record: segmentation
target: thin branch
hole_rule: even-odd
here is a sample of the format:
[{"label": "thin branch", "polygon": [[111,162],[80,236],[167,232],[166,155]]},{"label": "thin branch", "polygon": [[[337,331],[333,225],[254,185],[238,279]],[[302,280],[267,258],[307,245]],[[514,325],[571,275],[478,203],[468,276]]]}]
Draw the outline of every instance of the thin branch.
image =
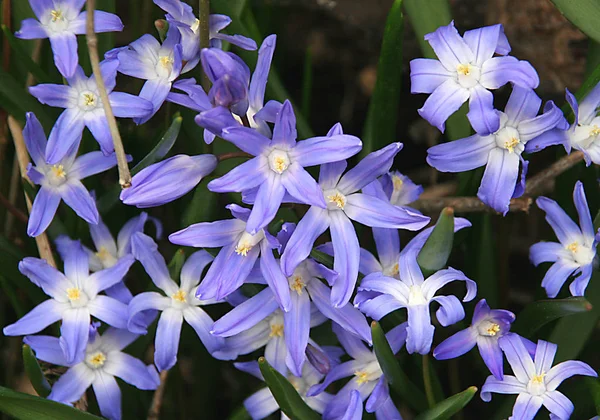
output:
[{"label": "thin branch", "polygon": [[11,203],[4,195],[0,193],[0,204],[6,208],[12,215],[22,222],[26,224],[27,224],[28,220],[28,216],[22,212]]},{"label": "thin branch", "polygon": [[169,370],[165,370],[160,373],[160,383],[154,394],[148,414],[147,420],[158,420],[159,418],[163,397],[165,391],[165,387],[168,374]]},{"label": "thin branch", "polygon": [[219,163],[225,160],[236,158],[252,158],[253,156],[247,153],[243,152],[231,152],[229,153],[224,153],[216,156]]},{"label": "thin branch", "polygon": [[123,189],[131,187],[131,177],[121,137],[118,128],[116,120],[110,104],[106,87],[100,69],[100,63],[97,45],[97,39],[94,27],[94,20],[95,0],[88,0],[86,4],[87,15],[86,30],[86,37],[90,60],[100,97],[109,127],[114,146],[119,174],[119,183]]},{"label": "thin branch", "polygon": [[[209,48],[210,43],[209,36],[209,27],[210,5],[210,0],[199,0],[199,41],[200,51],[204,48]],[[211,83],[204,71],[202,70],[201,84],[207,94],[210,89]]]},{"label": "thin branch", "polygon": [[584,154],[580,151],[576,151],[560,159],[551,165],[551,166],[537,174],[528,181],[525,190],[525,194],[530,196],[539,195],[544,189],[544,185],[580,162],[584,159]]},{"label": "thin branch", "polygon": [[[22,132],[22,128],[16,120],[12,116],[8,116],[8,125],[13,139],[21,173],[21,177],[27,182],[33,185],[27,175],[27,168],[30,162],[28,153],[25,144]],[[56,263],[53,255],[48,237],[45,232],[35,237],[36,243],[40,257],[46,260],[49,265],[56,267]],[[32,203],[25,192],[25,198],[28,210],[31,212]]]}]

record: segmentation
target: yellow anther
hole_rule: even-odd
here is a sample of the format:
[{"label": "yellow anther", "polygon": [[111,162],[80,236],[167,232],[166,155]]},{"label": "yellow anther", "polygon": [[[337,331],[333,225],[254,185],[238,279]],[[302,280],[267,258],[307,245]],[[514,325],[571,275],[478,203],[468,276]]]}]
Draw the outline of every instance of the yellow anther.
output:
[{"label": "yellow anther", "polygon": [[273,165],[276,172],[281,174],[282,173],[287,169],[288,165],[286,161],[287,160],[282,157],[278,156],[279,157],[275,157]]},{"label": "yellow anther", "polygon": [[104,247],[103,246],[96,252],[96,256],[101,260],[104,260],[110,256],[110,254],[108,250]]},{"label": "yellow anther", "polygon": [[356,380],[357,384],[361,385],[362,384],[368,382],[368,373],[364,371],[355,371],[354,374],[356,376]]},{"label": "yellow anther", "polygon": [[491,324],[487,330],[488,335],[491,336],[495,336],[499,331],[500,333],[500,327],[498,324],[494,323],[492,324]]},{"label": "yellow anther", "polygon": [[512,137],[510,140],[506,141],[504,145],[507,150],[511,153],[513,153],[515,147],[520,143],[519,139]]},{"label": "yellow anther", "polygon": [[177,301],[181,303],[185,303],[186,301],[186,293],[182,290],[181,289],[179,290],[171,296],[173,300]]},{"label": "yellow anther", "polygon": [[243,242],[245,243],[239,243],[236,247],[235,251],[238,255],[247,256],[248,252],[252,249],[253,246],[249,243],[247,242]]},{"label": "yellow anther", "polygon": [[66,176],[66,171],[64,170],[64,166],[60,164],[56,165],[53,165],[51,168],[53,175],[58,178],[63,178],[63,180]]},{"label": "yellow anther", "polygon": [[393,276],[398,274],[399,272],[399,265],[397,262],[393,267],[391,271],[391,275]]},{"label": "yellow anther", "polygon": [[600,127],[597,126],[599,125],[593,125],[591,130],[590,131],[590,136],[596,136],[600,134]]},{"label": "yellow anther", "polygon": [[328,201],[332,203],[335,203],[338,208],[343,209],[344,209],[346,203],[346,199],[343,195],[338,192],[336,192],[336,193],[327,197]]},{"label": "yellow anther", "polygon": [[284,329],[284,325],[282,324],[274,324],[270,326],[271,330],[269,337],[283,337]]},{"label": "yellow anther", "polygon": [[96,105],[96,97],[94,94],[90,93],[85,93],[83,94],[84,102],[85,106],[92,106]]},{"label": "yellow anther", "polygon": [[540,384],[544,383],[544,378],[546,375],[546,373],[544,371],[542,374],[534,376],[535,377],[531,378],[531,382],[536,384]]},{"label": "yellow anther", "polygon": [[292,282],[289,287],[300,295],[302,294],[303,289],[305,285],[301,276],[295,276]]},{"label": "yellow anther", "polygon": [[63,14],[61,10],[52,10],[50,14],[51,14],[52,23],[53,22],[55,22],[59,20],[63,20],[64,18]]},{"label": "yellow anther", "polygon": [[98,368],[104,365],[106,358],[105,354],[101,352],[97,352],[89,357],[89,362],[93,367]]},{"label": "yellow anther", "polygon": [[173,58],[171,58],[167,56],[164,56],[160,57],[159,61],[163,67],[167,68],[171,66],[174,62]]},{"label": "yellow anther", "polygon": [[66,291],[68,299],[71,301],[76,301],[80,299],[81,297],[81,293],[80,289],[76,288],[68,288]]},{"label": "yellow anther", "polygon": [[298,391],[300,390],[300,384],[298,378],[294,376],[291,375],[287,377],[287,378],[291,385]]},{"label": "yellow anther", "polygon": [[199,29],[200,24],[200,20],[198,19],[196,19],[194,23],[191,27],[191,30],[195,33],[197,33]]},{"label": "yellow anther", "polygon": [[574,253],[575,253],[578,251],[579,247],[579,245],[577,241],[573,242],[566,247],[568,250]]},{"label": "yellow anther", "polygon": [[459,64],[457,67],[457,72],[460,74],[467,76],[469,76],[471,72],[471,65],[469,64]]},{"label": "yellow anther", "polygon": [[397,191],[401,190],[403,186],[404,182],[399,176],[395,175],[392,177],[393,187],[395,191]]}]

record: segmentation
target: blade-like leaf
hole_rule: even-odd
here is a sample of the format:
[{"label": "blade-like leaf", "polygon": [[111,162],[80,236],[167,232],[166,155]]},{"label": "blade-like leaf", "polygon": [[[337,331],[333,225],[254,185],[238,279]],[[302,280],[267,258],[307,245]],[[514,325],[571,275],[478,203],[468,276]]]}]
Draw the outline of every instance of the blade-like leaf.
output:
[{"label": "blade-like leaf", "polygon": [[29,50],[24,47],[23,42],[16,39],[11,31],[5,25],[1,25],[3,34],[6,38],[11,47],[11,51],[15,54],[15,59],[19,61],[34,77],[37,83],[51,83],[51,77],[36,63],[32,59]]},{"label": "blade-like leaf", "polygon": [[282,411],[289,417],[294,420],[316,420],[320,419],[320,415],[315,412],[307,405],[291,383],[282,375],[268,364],[265,358],[261,357],[258,361],[260,369],[265,381]]},{"label": "blade-like leaf", "polygon": [[0,101],[0,108],[2,108],[8,113],[20,121],[25,121],[25,112],[34,112],[42,124],[47,128],[52,126],[54,122],[49,117],[39,102],[27,92],[15,78],[4,70],[0,69],[0,95],[9,99],[9,101]]},{"label": "blade-like leaf", "polygon": [[168,265],[169,275],[170,273],[171,278],[177,282],[180,276],[181,271],[186,257],[184,248],[179,248],[175,253],[172,258]]},{"label": "blade-like leaf", "polygon": [[536,301],[526,306],[521,312],[513,325],[512,330],[526,337],[530,337],[543,326],[552,321],[567,316],[590,311],[593,306],[583,297],[571,297],[564,299],[553,299]]},{"label": "blade-like leaf", "polygon": [[596,414],[600,415],[600,380],[597,378],[588,377],[584,379],[590,392],[595,406]]},{"label": "blade-like leaf", "polygon": [[445,267],[452,249],[454,234],[454,210],[451,208],[444,208],[441,212],[437,222],[431,234],[424,245],[418,256],[417,260],[425,276],[429,275],[438,270]]},{"label": "blade-like leaf", "polygon": [[310,257],[321,264],[329,268],[333,268],[333,258],[332,256],[325,253],[316,249],[313,249],[310,254]]},{"label": "blade-like leaf", "polygon": [[598,25],[598,21],[600,21],[600,3],[596,0],[579,0],[575,1],[571,0],[551,0],[563,15],[583,32],[591,38],[600,43],[600,28]]},{"label": "blade-like leaf", "polygon": [[400,99],[400,91],[402,80],[402,52],[404,20],[402,10],[402,0],[395,0],[388,14],[383,39],[377,70],[377,78],[375,88],[371,98],[363,135],[363,146],[361,154],[363,156],[386,145],[396,141],[396,133],[398,110]]},{"label": "blade-like leaf", "polygon": [[450,418],[466,406],[471,400],[477,391],[477,387],[471,386],[464,391],[454,395],[443,401],[426,411],[417,416],[415,420],[444,420]]},{"label": "blade-like leaf", "polygon": [[23,360],[25,371],[35,391],[42,397],[47,397],[50,393],[51,389],[50,385],[46,379],[30,346],[24,344],[22,350]]},{"label": "blade-like leaf", "polygon": [[70,406],[42,398],[18,392],[0,386],[0,411],[17,419],[28,420],[34,419],[39,420],[100,420],[100,417],[78,410]]},{"label": "blade-like leaf", "polygon": [[391,348],[379,323],[373,320],[371,327],[373,343],[373,347],[380,366],[391,388],[410,406],[417,411],[422,411],[426,409],[428,405],[424,395],[408,377],[401,368]]}]

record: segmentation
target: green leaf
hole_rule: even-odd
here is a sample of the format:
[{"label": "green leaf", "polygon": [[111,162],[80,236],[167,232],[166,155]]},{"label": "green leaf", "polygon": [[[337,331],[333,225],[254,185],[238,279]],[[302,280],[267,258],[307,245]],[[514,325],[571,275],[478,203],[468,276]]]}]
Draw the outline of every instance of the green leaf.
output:
[{"label": "green leaf", "polygon": [[25,121],[25,112],[34,112],[42,124],[46,127],[51,127],[55,121],[50,119],[39,102],[27,92],[25,88],[10,74],[0,68],[0,95],[8,99],[8,101],[0,101],[0,107],[19,121]]},{"label": "green leaf", "polygon": [[11,52],[15,55],[15,59],[22,63],[26,70],[32,74],[37,82],[38,83],[51,83],[51,77],[36,63],[32,59],[29,50],[25,48],[23,42],[14,37],[13,33],[5,25],[1,25],[3,33],[11,47]]},{"label": "green leaf", "polygon": [[417,411],[423,411],[428,407],[426,397],[408,377],[400,366],[379,323],[373,320],[371,327],[374,351],[380,366],[391,388],[409,405]]},{"label": "green leaf", "polygon": [[177,282],[177,278],[178,280],[186,257],[184,248],[179,248],[175,253],[172,258],[168,265],[169,275],[170,273],[171,278]]},{"label": "green leaf", "polygon": [[283,412],[289,417],[294,420],[319,420],[321,417],[307,405],[291,383],[282,375],[268,364],[265,358],[261,357],[258,361],[261,372],[265,381],[272,393],[277,403]]},{"label": "green leaf", "polygon": [[67,405],[39,397],[17,392],[0,386],[0,411],[17,419],[28,420],[34,419],[39,420],[101,420],[101,418],[85,412],[83,412]]},{"label": "green leaf", "polygon": [[571,297],[564,299],[553,299],[536,301],[526,306],[517,317],[513,325],[512,330],[526,337],[532,337],[535,332],[548,323],[557,319],[576,314],[591,311],[592,305],[583,297]]},{"label": "green leaf", "polygon": [[30,346],[25,344],[22,346],[22,354],[25,371],[35,391],[42,397],[47,397],[51,391],[50,385],[46,379]]},{"label": "green leaf", "polygon": [[370,101],[363,137],[363,146],[361,154],[363,156],[386,145],[396,141],[396,130],[402,80],[402,53],[404,20],[402,10],[402,0],[395,0],[388,14],[378,63],[376,85]]},{"label": "green leaf", "polygon": [[450,418],[466,406],[471,400],[477,391],[477,387],[471,386],[464,391],[454,395],[436,405],[430,409],[418,415],[415,420],[444,420]]},{"label": "green leaf", "polygon": [[229,416],[228,420],[249,420],[252,418],[251,417],[246,409],[242,406],[235,411]]},{"label": "green leaf", "polygon": [[600,380],[597,378],[588,377],[584,379],[591,394],[592,394],[592,398],[594,402],[596,414],[600,415]]},{"label": "green leaf", "polygon": [[333,257],[330,255],[316,249],[313,249],[310,254],[310,257],[329,268],[333,268]]},{"label": "green leaf", "polygon": [[551,0],[561,13],[579,29],[591,38],[600,43],[600,26],[597,25],[600,20],[600,3],[596,0],[579,0],[575,1],[571,0]]},{"label": "green leaf", "polygon": [[417,260],[425,276],[429,275],[438,270],[445,267],[452,250],[454,234],[454,209],[447,207],[442,210],[434,228],[431,234],[425,243],[418,256]]}]

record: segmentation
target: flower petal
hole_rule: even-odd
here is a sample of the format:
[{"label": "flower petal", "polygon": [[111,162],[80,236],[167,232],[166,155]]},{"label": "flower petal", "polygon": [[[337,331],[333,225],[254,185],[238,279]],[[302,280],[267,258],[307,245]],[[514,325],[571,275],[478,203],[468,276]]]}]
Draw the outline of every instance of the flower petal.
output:
[{"label": "flower petal", "polygon": [[487,89],[497,89],[509,82],[511,82],[518,86],[533,89],[537,88],[539,84],[539,76],[531,64],[526,61],[520,61],[514,57],[507,56],[505,57],[494,57],[489,59],[484,62],[481,68],[480,84]]},{"label": "flower petal", "polygon": [[579,361],[566,361],[553,366],[547,373],[545,379],[546,387],[548,391],[553,391],[565,380],[575,375],[581,375],[593,377],[598,377],[597,373],[586,363]]},{"label": "flower petal", "polygon": [[16,322],[5,327],[3,330],[4,335],[11,336],[19,336],[37,333],[41,331],[50,325],[62,319],[63,313],[67,310],[70,305],[66,303],[60,303],[53,299],[49,299],[36,306]]},{"label": "flower petal", "polygon": [[265,387],[254,393],[244,400],[243,404],[248,413],[254,419],[262,419],[267,417],[279,410],[279,406],[268,387]]},{"label": "flower petal", "polygon": [[419,115],[429,122],[432,125],[436,127],[443,133],[445,130],[445,121],[454,113],[470,98],[470,92],[458,84],[453,78],[447,80],[435,89],[425,102],[423,107],[418,110]]},{"label": "flower petal", "polygon": [[48,164],[58,164],[72,149],[77,148],[81,140],[85,124],[84,123],[83,116],[78,110],[72,109],[66,109],[59,117],[51,131],[49,136],[48,143],[46,147],[46,160]]},{"label": "flower petal", "polygon": [[49,36],[54,57],[54,61],[60,73],[66,78],[70,78],[75,72],[78,65],[78,49],[76,35],[67,31],[62,31]]},{"label": "flower petal", "polygon": [[487,163],[489,154],[496,146],[495,136],[481,136],[475,133],[475,135],[445,143],[439,144],[428,149],[427,163],[442,172],[461,172],[471,170],[483,166]]},{"label": "flower petal", "polygon": [[349,218],[367,226],[383,228],[396,229],[418,230],[426,226],[429,222],[431,218],[402,207],[394,206],[390,203],[369,195],[359,193],[355,193],[350,195],[346,196],[347,201],[345,206],[344,211]]},{"label": "flower petal", "polygon": [[334,270],[340,274],[332,287],[331,302],[335,307],[340,307],[348,303],[355,287],[358,275],[358,267],[360,255],[360,248],[357,236],[351,221],[342,211],[329,211],[330,223],[330,228],[334,252]]},{"label": "flower petal", "polygon": [[249,329],[264,319],[272,313],[279,307],[270,288],[266,288],[249,299],[234,308],[214,323],[211,330],[212,333],[218,336],[227,337],[240,333]]},{"label": "flower petal", "polygon": [[88,303],[88,307],[90,314],[107,324],[117,328],[127,328],[128,306],[113,298],[106,296],[100,295]]},{"label": "flower petal", "polygon": [[205,247],[210,248],[226,246],[234,242],[245,229],[245,222],[238,219],[229,219],[212,222],[207,222],[194,224],[184,229],[174,233],[169,236],[170,242],[174,244],[198,247]]},{"label": "flower petal", "polygon": [[91,384],[94,379],[94,373],[84,364],[77,364],[66,371],[53,386],[48,399],[68,404],[76,402],[84,393]]},{"label": "flower petal", "polygon": [[102,370],[98,370],[92,384],[101,414],[105,417],[112,419],[121,419],[121,392],[116,380],[113,376],[107,373]]},{"label": "flower petal", "polygon": [[207,351],[211,354],[223,347],[225,340],[210,333],[210,331],[214,323],[211,317],[202,309],[198,307],[193,307],[189,306],[183,310],[183,315],[185,320],[195,331]]},{"label": "flower petal", "polygon": [[[532,377],[535,376],[535,366],[533,361],[520,337],[513,333],[509,333],[499,339],[499,344],[507,359],[517,379],[523,384],[527,384]],[[503,377],[506,381],[507,376]]]},{"label": "flower petal", "polygon": [[504,378],[503,369],[503,354],[498,344],[498,340],[492,337],[479,336],[477,339],[477,343],[480,354],[484,362],[494,377],[501,381]]},{"label": "flower petal", "polygon": [[542,101],[533,89],[517,86],[515,85],[513,88],[504,112],[508,118],[507,126],[516,127],[520,122],[532,119],[536,117],[540,108]]},{"label": "flower petal", "polygon": [[272,249],[266,240],[263,240],[260,245],[261,249],[260,269],[263,276],[274,295],[282,310],[286,312],[291,308],[290,286],[287,279],[282,272],[279,263],[274,258]]},{"label": "flower petal", "polygon": [[255,130],[247,127],[229,127],[222,130],[221,136],[226,140],[232,143],[243,151],[251,154],[255,156],[261,155],[265,149],[267,149],[270,145],[270,140]]},{"label": "flower petal", "polygon": [[535,204],[546,213],[546,220],[554,231],[557,237],[562,244],[569,244],[578,239],[581,235],[581,231],[575,223],[555,201],[544,197],[538,197]]},{"label": "flower petal", "polygon": [[498,380],[493,375],[487,376],[487,378],[481,390],[481,397],[483,401],[487,402],[491,401],[491,393],[508,394],[518,394],[527,392],[526,386],[518,380],[515,376],[507,375],[504,376],[503,380]]},{"label": "flower petal", "polygon": [[321,188],[308,172],[301,166],[297,162],[293,162],[281,176],[281,182],[289,194],[300,202],[313,206],[317,206],[325,209],[327,206]]},{"label": "flower petal", "polygon": [[180,285],[182,290],[189,290],[200,282],[202,273],[208,264],[212,262],[214,258],[206,250],[201,250],[194,253],[188,257],[181,270],[180,279]]},{"label": "flower petal", "polygon": [[293,161],[305,167],[341,161],[357,154],[362,149],[362,142],[358,137],[345,134],[336,134],[338,135],[315,137],[297,142],[297,144],[290,152],[290,156]]},{"label": "flower petal", "polygon": [[140,360],[128,354],[121,352],[111,352],[110,356],[103,367],[103,370],[110,375],[117,377],[141,390],[152,390],[156,389],[160,382],[157,374],[152,366],[153,375],[147,366]]},{"label": "flower petal", "polygon": [[246,227],[246,232],[255,235],[260,230],[267,226],[274,218],[282,202],[285,193],[285,189],[281,181],[281,177],[271,170],[265,181],[260,186],[257,192],[256,200],[249,217]]},{"label": "flower petal", "polygon": [[436,316],[441,325],[445,327],[456,323],[464,319],[465,314],[463,306],[457,297],[453,295],[446,296],[438,296],[431,298],[441,305],[436,312]]},{"label": "flower petal", "polygon": [[453,76],[453,74],[444,67],[440,61],[432,59],[420,58],[410,60],[411,93],[431,93],[440,85]]},{"label": "flower petal", "polygon": [[300,294],[293,292],[291,296],[289,311],[284,313],[284,329],[287,348],[292,361],[288,366],[293,374],[297,376],[302,376],[302,367],[306,358],[305,353],[308,342],[310,329],[310,299],[307,293]]},{"label": "flower petal", "polygon": [[568,252],[562,244],[554,242],[539,242],[532,245],[530,249],[530,261],[536,266],[542,263],[547,262],[555,262],[568,256]]},{"label": "flower petal", "polygon": [[476,345],[476,332],[471,328],[467,328],[460,331],[451,336],[438,345],[434,350],[433,355],[437,360],[446,360],[458,357],[470,351]]},{"label": "flower petal", "polygon": [[80,217],[89,223],[98,224],[99,216],[94,198],[90,194],[82,183],[77,180],[69,180],[69,182],[65,183],[59,190],[61,197],[67,205],[73,209],[77,214]]},{"label": "flower petal", "polygon": [[508,212],[510,200],[515,189],[519,172],[519,166],[520,162],[519,155],[515,153],[511,153],[507,150],[499,148],[495,148],[489,153],[488,161],[477,196],[486,204],[504,215]]},{"label": "flower petal", "polygon": [[421,305],[417,305],[407,306],[408,316],[407,338],[406,343],[406,349],[409,354],[415,353],[424,354],[428,354],[431,348],[434,332],[434,328],[431,322],[429,307],[426,303]]},{"label": "flower petal", "polygon": [[533,420],[535,416],[541,407],[543,402],[543,398],[539,396],[534,396],[530,394],[526,393],[522,393],[518,395],[515,404],[514,404],[511,418],[516,419],[529,419]]},{"label": "flower petal", "polygon": [[574,406],[572,402],[563,394],[558,391],[551,391],[545,393],[542,398],[543,398],[543,404],[550,412],[554,416],[559,419],[569,419],[574,410]]},{"label": "flower petal", "polygon": [[265,95],[265,91],[276,43],[277,36],[273,34],[264,39],[258,53],[258,60],[250,82],[248,94],[249,101],[252,108],[257,109],[263,108]]},{"label": "flower petal", "polygon": [[175,282],[171,278],[164,258],[158,250],[158,246],[154,240],[140,231],[132,235],[131,243],[133,256],[142,263],[145,270],[151,278],[154,284],[162,290],[169,296],[177,292],[179,288]]},{"label": "flower petal", "polygon": [[63,312],[62,317],[60,344],[65,356],[66,361],[70,364],[81,361],[85,355],[85,351],[88,341],[90,318],[90,314],[87,308],[77,308],[75,309],[68,309]]},{"label": "flower petal", "polygon": [[219,192],[239,192],[253,188],[263,184],[267,181],[272,171],[269,170],[267,158],[259,156],[241,164],[234,168],[223,176],[209,182],[208,187],[210,191]]},{"label": "flower petal", "polygon": [[[499,43],[503,43],[506,39],[502,24],[497,24],[495,25],[487,26],[471,30],[465,32],[463,36],[465,43],[469,46],[475,57],[475,63],[480,66],[497,52],[499,48]],[[501,51],[507,53],[510,51]]]},{"label": "flower petal", "polygon": [[475,60],[475,56],[465,41],[459,34],[454,25],[453,20],[450,24],[440,27],[433,32],[425,35],[424,39],[431,45],[436,55],[447,70],[454,72],[457,66],[463,63],[470,63]]},{"label": "flower petal", "polygon": [[588,205],[583,185],[581,181],[577,181],[574,188],[573,197],[574,203],[578,213],[579,218],[579,222],[583,235],[588,239],[594,238],[595,232],[592,219]]},{"label": "flower petal", "polygon": [[549,268],[544,277],[541,284],[544,288],[549,298],[555,298],[568,278],[579,266],[573,262],[560,259]]},{"label": "flower petal", "polygon": [[128,306],[128,321],[127,328],[131,331],[140,334],[146,334],[147,326],[139,324],[135,319],[137,315],[141,312],[149,310],[159,310],[161,311],[167,309],[171,303],[171,299],[164,296],[156,292],[143,292],[133,297]]},{"label": "flower petal", "polygon": [[500,126],[500,117],[499,112],[494,109],[493,100],[493,94],[489,91],[481,86],[479,85],[470,90],[469,109],[467,117],[473,128],[476,132],[482,135],[487,135],[496,132]]},{"label": "flower petal", "polygon": [[28,222],[27,229],[28,236],[33,237],[38,236],[46,230],[54,218],[56,211],[61,200],[61,197],[59,193],[53,189],[46,187],[41,187],[35,197]]},{"label": "flower petal", "polygon": [[154,357],[155,363],[159,371],[168,370],[174,366],[177,361],[177,356],[179,345],[183,316],[181,311],[172,308],[168,308],[163,311],[159,319],[156,332],[155,345],[155,353]]}]

